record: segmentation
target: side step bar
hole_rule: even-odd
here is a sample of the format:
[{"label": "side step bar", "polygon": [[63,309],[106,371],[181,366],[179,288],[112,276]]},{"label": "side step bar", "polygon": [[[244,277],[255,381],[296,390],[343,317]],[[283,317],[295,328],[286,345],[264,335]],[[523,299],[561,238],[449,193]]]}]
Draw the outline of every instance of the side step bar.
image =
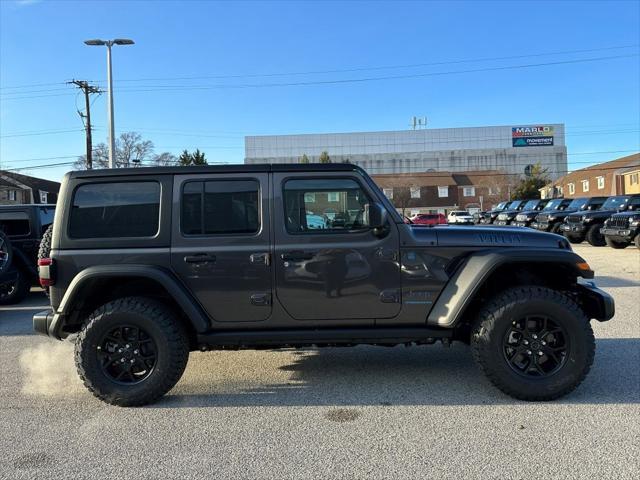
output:
[{"label": "side step bar", "polygon": [[197,335],[198,349],[205,350],[215,348],[240,348],[316,346],[334,346],[364,344],[376,345],[421,344],[430,344],[439,339],[450,340],[454,331],[450,329],[424,328],[352,328],[350,329],[309,329],[254,331],[220,331]]}]

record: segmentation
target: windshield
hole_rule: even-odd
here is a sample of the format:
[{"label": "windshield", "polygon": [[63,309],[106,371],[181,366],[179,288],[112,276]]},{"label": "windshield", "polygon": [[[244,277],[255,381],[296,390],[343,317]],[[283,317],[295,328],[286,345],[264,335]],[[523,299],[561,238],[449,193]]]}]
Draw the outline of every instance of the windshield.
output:
[{"label": "windshield", "polygon": [[524,202],[525,201],[521,201],[515,200],[517,201],[513,201],[508,205],[508,209],[512,210],[514,209],[518,209]]},{"label": "windshield", "polygon": [[630,198],[629,196],[614,196],[616,197],[611,197],[605,201],[600,210],[615,210],[622,205],[626,204]]},{"label": "windshield", "polygon": [[505,202],[507,201],[499,203],[495,208],[494,206],[494,210],[503,210],[507,206],[509,202]]},{"label": "windshield", "polygon": [[523,210],[534,210],[538,205],[540,201],[538,200],[531,200],[527,202],[524,207]]},{"label": "windshield", "polygon": [[544,208],[543,211],[551,210],[555,210],[562,204],[563,200],[564,199],[558,199],[550,201]]},{"label": "windshield", "polygon": [[569,210],[579,210],[581,209],[587,204],[588,200],[587,198],[577,198],[572,201],[567,208]]}]

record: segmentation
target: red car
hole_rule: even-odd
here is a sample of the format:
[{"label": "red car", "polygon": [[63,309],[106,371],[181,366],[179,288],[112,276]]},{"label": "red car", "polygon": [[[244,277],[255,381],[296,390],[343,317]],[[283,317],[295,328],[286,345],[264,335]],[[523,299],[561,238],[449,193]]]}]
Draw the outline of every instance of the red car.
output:
[{"label": "red car", "polygon": [[447,224],[447,219],[443,214],[437,213],[435,214],[418,214],[411,218],[411,221],[413,224],[430,225]]}]

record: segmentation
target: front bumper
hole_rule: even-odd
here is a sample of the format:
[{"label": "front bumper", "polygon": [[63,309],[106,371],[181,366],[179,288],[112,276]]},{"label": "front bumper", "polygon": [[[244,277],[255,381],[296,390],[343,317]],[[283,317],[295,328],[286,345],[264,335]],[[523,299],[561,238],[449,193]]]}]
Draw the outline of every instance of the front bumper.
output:
[{"label": "front bumper", "polygon": [[583,282],[578,284],[578,292],[584,311],[589,317],[602,322],[610,320],[615,314],[615,303],[612,296],[600,289],[596,287],[594,283],[590,282]]},{"label": "front bumper", "polygon": [[531,227],[534,225],[529,221],[516,221],[511,224],[511,225],[521,227]]},{"label": "front bumper", "polygon": [[582,224],[573,224],[563,223],[560,229],[562,232],[571,233],[575,233],[582,234],[586,231],[586,227]]},{"label": "front bumper", "polygon": [[551,227],[550,223],[535,222],[533,223],[532,223],[531,227],[541,231],[546,231],[546,232],[550,231]]},{"label": "front bumper", "polygon": [[600,228],[600,233],[605,236],[610,237],[617,240],[623,240],[629,242],[633,241],[633,240],[637,234],[635,230],[628,228],[623,229],[607,228]]},{"label": "front bumper", "polygon": [[511,225],[512,220],[495,220],[494,223],[494,225],[499,226],[507,226]]}]

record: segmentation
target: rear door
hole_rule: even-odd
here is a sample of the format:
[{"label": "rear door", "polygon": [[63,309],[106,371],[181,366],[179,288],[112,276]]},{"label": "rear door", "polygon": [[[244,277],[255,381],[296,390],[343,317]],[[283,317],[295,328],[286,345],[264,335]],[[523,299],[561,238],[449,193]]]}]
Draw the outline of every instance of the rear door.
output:
[{"label": "rear door", "polygon": [[272,309],[268,174],[264,173],[244,174],[176,175],[174,181],[174,199],[171,258],[172,267],[186,285],[193,293],[214,322],[253,322],[266,320],[271,314]]},{"label": "rear door", "polygon": [[370,320],[396,317],[401,309],[399,253],[399,236],[396,225],[391,220],[386,236],[377,237],[368,225],[368,207],[375,197],[359,176],[335,172],[319,174],[278,172],[273,174],[274,214],[274,262],[277,298],[290,316],[297,320]]}]

